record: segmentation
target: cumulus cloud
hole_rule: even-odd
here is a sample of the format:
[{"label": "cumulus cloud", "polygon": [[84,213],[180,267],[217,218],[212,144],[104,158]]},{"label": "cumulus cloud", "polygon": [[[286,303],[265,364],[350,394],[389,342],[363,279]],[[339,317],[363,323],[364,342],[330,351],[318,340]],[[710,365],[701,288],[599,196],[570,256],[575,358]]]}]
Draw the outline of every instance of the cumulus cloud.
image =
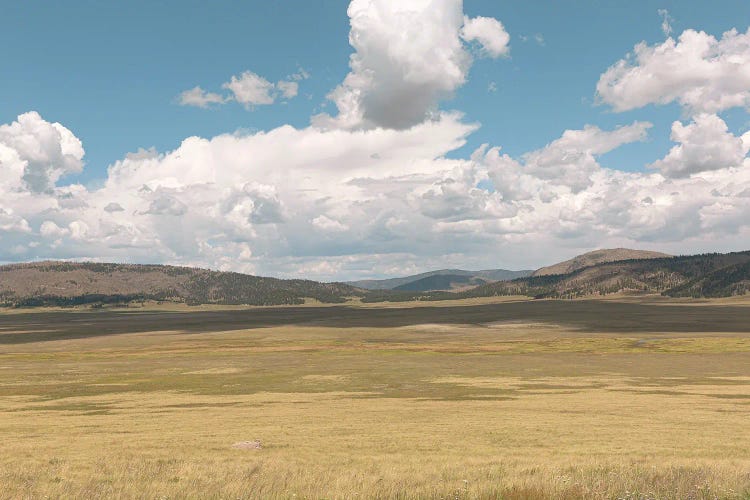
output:
[{"label": "cumulus cloud", "polygon": [[[159,154],[147,151],[128,155],[111,166],[103,187],[90,190],[78,185],[56,186],[44,193],[0,187],[0,225],[6,250],[15,248],[12,259],[70,257],[198,265],[276,275],[331,279],[446,264],[445,248],[451,248],[450,263],[520,267],[549,259],[539,247],[586,247],[606,245],[668,246],[740,238],[750,230],[746,215],[750,209],[750,167],[741,159],[692,177],[615,171],[601,165],[599,157],[616,148],[644,138],[651,124],[639,122],[606,131],[593,126],[567,131],[541,149],[512,158],[496,147],[483,146],[468,159],[449,159],[445,155],[463,145],[475,126],[463,123],[459,114],[445,114],[404,131],[379,128],[365,131],[282,128],[247,135],[227,134],[208,139],[189,137],[175,150]],[[717,125],[713,118],[699,118],[682,139],[695,144],[700,131]],[[688,162],[684,155],[671,161]]]},{"label": "cumulus cloud", "polygon": [[149,207],[145,214],[156,215],[161,215],[180,216],[185,214],[188,209],[187,205],[180,200],[176,196],[166,193],[158,193],[156,197],[150,202]]},{"label": "cumulus cloud", "polygon": [[320,215],[312,220],[312,225],[321,230],[328,232],[340,232],[348,230],[349,228],[340,222],[336,220],[330,218],[325,215]]},{"label": "cumulus cloud", "polygon": [[[486,21],[466,20],[459,0],[416,0],[412,2],[354,0],[350,6],[352,56],[350,73],[332,95],[339,108],[339,116],[318,116],[310,127],[297,128],[287,125],[262,132],[225,134],[210,138],[188,137],[172,151],[138,150],[111,164],[101,185],[95,188],[63,183],[62,176],[82,170],[84,151],[80,141],[66,128],[30,112],[0,129],[0,258],[13,261],[34,258],[86,258],[195,265],[272,275],[332,279],[413,272],[432,267],[529,267],[550,260],[549,248],[584,249],[605,246],[637,246],[675,252],[728,249],[745,246],[750,236],[750,133],[738,138],[715,113],[696,110],[726,106],[745,91],[728,67],[741,59],[740,35],[730,33],[714,43],[721,53],[697,58],[710,69],[733,77],[723,81],[683,65],[689,36],[704,37],[696,31],[660,46],[642,48],[653,57],[677,58],[675,79],[658,69],[650,58],[626,61],[612,80],[611,105],[628,109],[650,102],[678,101],[694,112],[691,121],[672,124],[673,148],[647,172],[621,172],[602,165],[609,151],[646,138],[652,124],[643,121],[607,130],[591,125],[563,132],[544,147],[514,157],[489,144],[477,149],[468,159],[455,156],[479,125],[467,123],[461,113],[437,111],[438,101],[465,83],[472,58],[466,39],[484,46],[486,55],[501,54],[499,38],[486,38]],[[233,78],[232,98],[249,106],[290,96],[299,89],[244,74]],[[300,72],[283,81],[297,83],[307,76]]]},{"label": "cumulus cloud", "polygon": [[40,232],[41,236],[48,238],[58,238],[65,235],[70,234],[68,230],[60,227],[53,221],[46,220],[41,224],[39,232]]},{"label": "cumulus cloud", "polygon": [[704,32],[687,29],[675,40],[671,37],[661,44],[650,46],[643,42],[635,46],[634,53],[619,61],[602,74],[596,87],[599,101],[610,105],[616,111],[625,111],[653,104],[665,104],[677,101],[689,114],[714,113],[734,107],[750,108],[750,31],[743,33],[731,29],[718,39]]},{"label": "cumulus cloud", "polygon": [[0,159],[2,171],[0,180],[11,186],[18,187],[22,184],[24,188],[34,192],[42,192],[50,189],[62,176],[82,172],[84,151],[80,140],[61,124],[46,122],[36,111],[19,115],[15,122],[0,126]]},{"label": "cumulus cloud", "polygon": [[15,215],[13,209],[0,209],[0,230],[11,233],[28,233],[32,231],[27,221],[22,217]]},{"label": "cumulus cloud", "polygon": [[701,114],[696,116],[690,124],[684,125],[676,120],[672,125],[671,140],[679,144],[673,147],[665,157],[651,164],[650,168],[657,169],[664,175],[668,177],[686,177],[695,173],[741,166],[750,148],[750,134],[746,134],[745,138],[737,137],[730,132],[725,122],[719,116],[708,114]]},{"label": "cumulus cloud", "polygon": [[124,209],[120,204],[112,202],[108,204],[104,207],[104,211],[111,213],[114,212],[119,212],[124,211]]},{"label": "cumulus cloud", "polygon": [[229,91],[230,95],[224,95],[204,90],[199,86],[182,92],[178,97],[178,104],[185,106],[193,106],[203,108],[208,108],[214,104],[221,105],[231,101],[235,101],[243,105],[249,110],[256,106],[273,104],[280,98],[287,100],[297,97],[299,90],[299,81],[309,78],[309,73],[301,67],[297,72],[274,84],[265,78],[251,71],[246,71],[238,75],[232,76],[229,81],[223,84],[222,88]]},{"label": "cumulus cloud", "polygon": [[434,113],[440,100],[451,96],[454,91],[465,83],[472,59],[462,40],[477,41],[488,55],[495,57],[506,54],[509,37],[499,21],[489,18],[468,19],[463,15],[462,0],[418,0],[407,2],[395,0],[352,0],[348,9],[351,27],[349,40],[355,52],[350,58],[351,71],[329,97],[337,106],[339,113],[335,118],[324,114],[314,118],[316,126],[327,128],[366,128],[379,127],[405,129],[420,123]]},{"label": "cumulus cloud", "polygon": [[281,81],[276,84],[277,90],[283,98],[290,99],[296,97],[298,94],[299,84],[295,81]]},{"label": "cumulus cloud", "polygon": [[584,189],[592,183],[591,176],[599,167],[596,157],[611,151],[625,144],[638,141],[642,141],[646,138],[648,129],[653,125],[648,122],[636,122],[631,125],[621,127],[612,131],[604,131],[595,126],[588,125],[583,130],[568,130],[563,133],[562,137],[552,142],[540,150],[528,153],[523,156],[525,170],[539,178],[548,180],[556,184],[565,185],[576,191]]},{"label": "cumulus cloud", "polygon": [[232,76],[229,82],[225,83],[222,87],[230,91],[233,95],[233,99],[247,107],[273,104],[276,98],[272,95],[274,88],[274,84],[262,77],[250,71],[245,71],[239,76]]},{"label": "cumulus cloud", "polygon": [[203,90],[199,85],[193,88],[182,92],[178,98],[179,104],[185,106],[193,106],[201,108],[207,108],[212,104],[223,104],[226,102],[227,98],[219,94]]},{"label": "cumulus cloud", "polygon": [[505,29],[500,21],[494,18],[482,17],[468,18],[470,17],[464,16],[464,24],[460,33],[462,39],[468,42],[476,41],[489,56],[495,58],[509,54],[509,46],[510,36]]},{"label": "cumulus cloud", "polygon": [[287,214],[283,203],[279,198],[276,188],[273,186],[256,182],[251,182],[246,184],[239,190],[227,197],[223,205],[223,211],[228,214],[241,217],[247,224],[271,224],[284,222]]}]

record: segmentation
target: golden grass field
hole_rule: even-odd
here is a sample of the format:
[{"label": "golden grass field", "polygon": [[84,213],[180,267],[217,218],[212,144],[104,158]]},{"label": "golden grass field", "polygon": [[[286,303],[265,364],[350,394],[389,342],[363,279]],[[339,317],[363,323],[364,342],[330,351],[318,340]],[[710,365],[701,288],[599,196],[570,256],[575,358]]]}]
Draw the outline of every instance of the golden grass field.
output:
[{"label": "golden grass field", "polygon": [[[670,301],[658,298],[622,298],[613,300],[528,302],[516,299],[432,304],[386,304],[379,307],[312,307],[262,309],[174,308],[137,310],[0,312],[0,498],[572,498],[673,499],[750,498],[750,300]],[[235,442],[260,440],[262,449],[235,449]]]}]

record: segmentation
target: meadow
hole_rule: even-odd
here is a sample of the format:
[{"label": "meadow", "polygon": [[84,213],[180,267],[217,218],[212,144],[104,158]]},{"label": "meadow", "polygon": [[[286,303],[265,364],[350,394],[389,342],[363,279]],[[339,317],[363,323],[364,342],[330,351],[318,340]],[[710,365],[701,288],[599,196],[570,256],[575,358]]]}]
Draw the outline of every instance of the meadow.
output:
[{"label": "meadow", "polygon": [[402,304],[241,308],[160,306],[105,310],[55,309],[0,311],[0,497],[5,498],[566,498],[677,499],[750,498],[750,299],[702,300],[621,297],[607,300],[537,301],[513,298]]}]

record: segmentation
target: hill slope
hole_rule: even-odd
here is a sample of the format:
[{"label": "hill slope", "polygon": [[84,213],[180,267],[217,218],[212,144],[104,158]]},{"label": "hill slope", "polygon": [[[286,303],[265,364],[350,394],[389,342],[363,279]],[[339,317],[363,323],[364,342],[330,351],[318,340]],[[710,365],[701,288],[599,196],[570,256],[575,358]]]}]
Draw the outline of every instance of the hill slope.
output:
[{"label": "hill slope", "polygon": [[393,288],[394,291],[428,291],[445,290],[447,291],[486,284],[489,281],[473,276],[456,275],[446,274],[444,275],[440,274],[419,279]]},{"label": "hill slope", "polygon": [[541,268],[533,272],[531,276],[543,276],[568,274],[583,268],[603,263],[639,259],[646,259],[670,257],[670,255],[658,252],[618,248],[616,249],[600,249],[577,256],[572,259],[549,266]]},{"label": "hill slope", "polygon": [[670,296],[720,297],[746,293],[750,279],[750,251],[725,254],[711,254],[621,261],[599,264],[583,268],[567,274],[534,276],[509,282],[490,283],[465,292],[462,295],[476,297],[483,296],[520,294],[541,298],[569,298],[623,292],[658,293]]},{"label": "hill slope", "polygon": [[0,306],[71,305],[91,303],[116,303],[137,300],[152,300],[182,302],[190,304],[237,304],[262,305],[301,304],[306,297],[327,303],[345,302],[347,297],[362,295],[361,291],[344,284],[326,284],[305,280],[284,280],[227,272],[219,272],[193,268],[156,265],[136,265],[85,263],[41,262],[0,266]]},{"label": "hill slope", "polygon": [[[456,269],[444,269],[432,271],[410,276],[378,280],[363,280],[347,282],[346,284],[359,288],[370,290],[389,290],[400,289],[402,286],[435,276],[460,276],[470,278],[477,278],[487,281],[500,281],[529,276],[533,272],[529,270],[513,271],[499,269],[475,271],[471,271]],[[438,290],[442,288],[427,288],[421,290]]]},{"label": "hill slope", "polygon": [[507,281],[490,283],[456,293],[441,291],[371,291],[362,300],[366,302],[425,300],[429,301],[498,296],[523,295],[536,298],[561,298],[566,299],[616,293],[650,294],[659,293],[666,296],[681,297],[725,297],[750,293],[750,251],[725,254],[713,254],[628,260],[597,264],[565,274],[534,276]]}]

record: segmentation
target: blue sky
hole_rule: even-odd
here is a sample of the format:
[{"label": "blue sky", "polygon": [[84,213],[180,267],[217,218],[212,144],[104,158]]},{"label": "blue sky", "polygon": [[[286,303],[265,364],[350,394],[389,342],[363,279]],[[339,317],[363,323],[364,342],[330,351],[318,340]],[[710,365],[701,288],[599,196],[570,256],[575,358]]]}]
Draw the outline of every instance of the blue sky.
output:
[{"label": "blue sky", "polygon": [[[50,258],[157,261],[324,278],[382,276],[434,267],[532,267],[594,247],[619,244],[670,251],[739,248],[750,246],[741,217],[747,214],[741,165],[745,154],[741,137],[750,127],[747,106],[734,101],[750,94],[737,66],[721,67],[724,56],[742,61],[750,10],[748,1],[555,1],[511,2],[446,0],[399,2],[384,0],[315,0],[275,2],[188,1],[110,2],[4,2],[0,8],[0,43],[5,47],[0,82],[0,124],[9,124],[0,144],[14,149],[20,177],[13,193],[31,192],[1,210],[10,214],[0,256],[4,261]],[[677,61],[703,41],[712,39],[718,54],[689,57],[713,64],[674,79],[632,58],[622,74],[604,75],[640,43]],[[423,88],[432,93],[406,128],[367,118],[374,112],[395,115],[421,93],[400,79],[435,71]],[[274,103],[242,106],[226,83],[248,71],[270,85]],[[193,190],[224,175],[231,179],[214,196],[235,200],[237,189],[249,197],[244,203],[224,200],[211,208]],[[228,101],[205,108],[180,104],[182,93],[197,86]],[[47,150],[46,133],[65,143],[68,133],[82,143],[86,155]],[[238,144],[220,146],[214,140],[189,149],[182,141],[191,136],[208,139],[230,133]],[[619,85],[642,69],[651,71],[661,87],[655,91],[641,81]],[[350,117],[331,92],[338,87],[345,96],[361,98]],[[652,212],[613,197],[617,189],[655,205]],[[282,140],[260,139],[289,124],[297,132]],[[29,151],[22,128],[39,140],[42,160]],[[696,104],[696,92],[731,103],[714,106]],[[297,82],[297,95],[283,98],[277,82]],[[287,158],[285,154],[314,141],[307,158]],[[675,120],[686,134],[679,149],[670,138]],[[608,81],[619,94],[597,97],[598,81]],[[709,221],[727,232],[711,236],[694,221]],[[27,178],[33,168],[46,172],[35,189]],[[616,170],[638,173],[619,189]],[[245,212],[236,225],[223,227],[234,209]],[[127,157],[143,147],[163,156]],[[450,58],[443,60],[429,50],[443,44]],[[679,38],[687,30],[704,31],[699,40]],[[222,214],[220,223],[199,218],[212,210]],[[425,229],[417,234],[399,226],[401,220]],[[736,96],[719,82],[732,81],[737,71]],[[32,111],[39,115],[19,126],[19,116]],[[214,164],[230,151],[242,159]],[[293,192],[317,193],[303,204]],[[738,30],[738,42],[721,37],[730,29]],[[349,67],[353,53],[367,71]],[[401,34],[415,41],[414,47],[398,44]],[[366,180],[376,191],[350,188]],[[340,149],[326,150],[334,134]],[[555,256],[540,249],[544,244],[557,248]],[[388,26],[407,18],[400,32]],[[555,237],[537,232],[549,224]],[[50,126],[57,122],[67,131],[61,135]],[[719,191],[737,197],[716,201]],[[473,39],[467,27],[479,19]],[[179,238],[165,229],[177,227],[183,232]],[[350,83],[371,73],[371,82]],[[374,143],[385,149],[363,154]],[[362,44],[349,44],[350,31]],[[461,74],[449,73],[457,60]],[[435,66],[420,64],[435,56]],[[664,15],[672,32],[664,33]],[[254,164],[259,157],[273,166]]]},{"label": "blue sky", "polygon": [[[193,135],[208,137],[239,129],[264,130],[287,123],[303,128],[326,101],[326,96],[347,74],[349,56],[347,2],[339,0],[204,2],[188,0],[112,2],[78,1],[49,3],[35,2],[5,2],[0,29],[0,44],[15,49],[5,54],[0,89],[0,122],[5,123],[32,108],[48,119],[66,124],[85,144],[87,165],[79,180],[88,183],[104,177],[106,167],[129,152],[153,146],[162,152],[177,147],[183,138]],[[606,156],[607,167],[636,170],[670,148],[669,125],[679,113],[677,106],[649,108],[615,115],[604,106],[594,106],[595,83],[602,72],[641,41],[652,43],[664,40],[658,9],[669,9],[675,31],[690,27],[718,35],[750,18],[750,3],[743,1],[702,2],[669,0],[628,2],[595,0],[511,2],[466,0],[463,7],[468,15],[492,16],[501,20],[511,35],[511,57],[506,60],[480,60],[472,69],[470,81],[441,107],[465,112],[467,120],[483,124],[464,149],[452,153],[459,156],[483,143],[499,144],[508,152],[516,156],[549,143],[567,128],[577,128],[589,123],[610,127],[645,118],[657,125],[648,142],[627,146]],[[178,93],[195,85],[217,88],[231,75],[250,70],[274,81],[295,72],[301,66],[312,76],[300,86],[301,97],[284,106],[258,107],[251,112],[237,105],[208,110],[177,106]],[[745,116],[731,120],[736,132],[748,127]],[[486,90],[493,81],[498,88],[494,93]],[[537,34],[544,38],[543,46],[533,39]]]}]

